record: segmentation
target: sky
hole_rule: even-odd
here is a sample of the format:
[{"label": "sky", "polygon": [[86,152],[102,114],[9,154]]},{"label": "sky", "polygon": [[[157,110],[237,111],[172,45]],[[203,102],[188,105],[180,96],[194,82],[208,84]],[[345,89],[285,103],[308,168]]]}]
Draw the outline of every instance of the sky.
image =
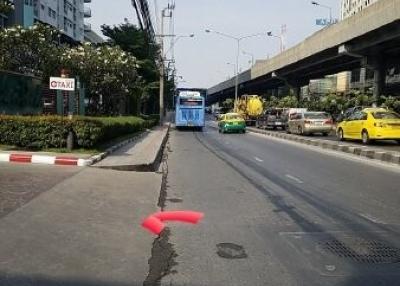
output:
[{"label": "sky", "polygon": [[[280,34],[281,26],[286,24],[286,48],[290,48],[323,27],[315,25],[316,18],[329,18],[329,10],[320,6],[311,5],[311,0],[175,0],[174,32],[177,37],[195,34],[193,38],[183,37],[176,41],[174,46],[177,75],[183,77],[179,81],[179,87],[209,88],[234,75],[237,49],[236,41],[218,35],[214,33],[206,33],[204,30],[208,29],[239,37],[272,31],[276,35]],[[92,0],[92,4],[86,4],[92,9],[92,17],[87,21],[92,24],[92,29],[101,35],[101,24],[116,25],[124,22],[125,17],[131,23],[137,24],[136,14],[130,0]],[[255,59],[265,59],[279,54],[280,42],[278,38],[263,36],[257,36],[241,41],[239,66],[239,70],[243,71],[250,68],[252,57],[247,54],[252,54]],[[159,31],[159,16],[155,17],[171,0],[148,0],[153,18],[154,27]],[[340,18],[340,0],[320,0],[319,3],[332,7],[334,18]],[[164,33],[169,33],[169,22],[166,18]],[[167,53],[167,58],[171,58],[171,53]]]}]

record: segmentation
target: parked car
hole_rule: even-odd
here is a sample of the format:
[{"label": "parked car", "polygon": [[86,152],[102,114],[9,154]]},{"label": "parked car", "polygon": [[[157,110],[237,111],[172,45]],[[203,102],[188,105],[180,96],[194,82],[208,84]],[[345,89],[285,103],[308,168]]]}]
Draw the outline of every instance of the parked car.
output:
[{"label": "parked car", "polygon": [[229,113],[221,115],[220,119],[218,123],[219,131],[221,133],[235,132],[244,133],[246,132],[246,123],[242,116],[240,114],[236,113]]},{"label": "parked car", "polygon": [[356,112],[360,111],[367,107],[360,106],[356,106],[347,109],[336,117],[336,122],[341,122],[347,118],[349,117]]},{"label": "parked car", "polygon": [[274,129],[274,130],[278,128],[285,129],[285,125],[286,123],[284,117],[284,113],[285,109],[281,108],[270,108],[265,110],[263,114],[257,119],[256,123],[256,127],[259,128],[270,128]]},{"label": "parked car", "polygon": [[337,136],[339,140],[354,139],[362,140],[363,144],[367,144],[374,140],[396,140],[400,145],[400,115],[394,112],[381,108],[366,108],[352,114],[338,125],[336,130]]},{"label": "parked car", "polygon": [[288,123],[288,132],[298,134],[304,135],[308,134],[321,133],[326,137],[333,129],[333,119],[328,113],[324,112],[303,112],[299,113],[295,113],[290,115]]},{"label": "parked car", "polygon": [[288,131],[288,124],[290,116],[297,113],[302,113],[307,112],[307,108],[288,108],[284,109],[281,117],[284,125],[284,129]]}]

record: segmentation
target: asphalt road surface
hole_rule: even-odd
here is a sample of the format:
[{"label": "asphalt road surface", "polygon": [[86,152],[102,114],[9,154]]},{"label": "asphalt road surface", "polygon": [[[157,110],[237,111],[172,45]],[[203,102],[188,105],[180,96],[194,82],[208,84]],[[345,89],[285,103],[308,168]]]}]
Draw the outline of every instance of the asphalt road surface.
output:
[{"label": "asphalt road surface", "polygon": [[[372,142],[368,145],[365,147],[370,147],[376,149],[380,149],[383,151],[385,151],[400,152],[400,144],[398,143],[394,140],[378,140]],[[325,140],[334,141],[338,141],[338,139],[336,135],[335,136],[335,131],[333,131],[327,136],[323,136],[322,134],[302,135],[298,135],[296,136]],[[352,146],[357,145],[364,146],[360,140],[347,140],[339,143],[342,145],[350,145]],[[273,131],[276,132],[285,133],[287,132],[280,129],[278,129]],[[272,131],[274,130],[271,129],[266,129]]]},{"label": "asphalt road surface", "polygon": [[244,134],[219,134],[216,129],[206,128],[203,132],[171,131],[168,156],[167,210],[186,209],[204,212],[206,218],[198,225],[169,224],[171,232],[169,240],[177,256],[171,256],[169,274],[162,279],[162,285],[253,285],[339,285],[343,286],[390,285],[400,285],[400,191],[400,172],[398,168],[369,162],[351,156],[324,150],[314,150],[310,147],[250,133]]}]

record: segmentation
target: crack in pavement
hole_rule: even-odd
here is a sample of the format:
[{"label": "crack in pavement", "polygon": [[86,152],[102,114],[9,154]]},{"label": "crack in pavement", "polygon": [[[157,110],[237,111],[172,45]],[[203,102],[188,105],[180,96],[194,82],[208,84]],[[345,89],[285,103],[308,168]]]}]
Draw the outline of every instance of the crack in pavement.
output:
[{"label": "crack in pavement", "polygon": [[[154,241],[152,247],[150,260],[148,260],[149,270],[148,274],[142,286],[147,286],[160,285],[162,277],[176,272],[170,269],[178,264],[174,259],[178,256],[175,251],[173,245],[169,241],[171,231],[167,226]],[[164,211],[167,199],[168,177],[168,152],[172,152],[172,151],[168,140],[166,147],[163,151],[160,174],[162,172],[162,182],[157,206],[163,211]]]},{"label": "crack in pavement", "polygon": [[154,239],[152,250],[152,254],[149,260],[149,264],[150,268],[148,275],[143,283],[143,286],[151,286],[160,285],[162,278],[167,275],[176,272],[171,270],[173,266],[177,265],[175,258],[178,256],[175,251],[173,245],[169,241],[170,234],[171,232],[169,228],[165,228],[158,238]]}]

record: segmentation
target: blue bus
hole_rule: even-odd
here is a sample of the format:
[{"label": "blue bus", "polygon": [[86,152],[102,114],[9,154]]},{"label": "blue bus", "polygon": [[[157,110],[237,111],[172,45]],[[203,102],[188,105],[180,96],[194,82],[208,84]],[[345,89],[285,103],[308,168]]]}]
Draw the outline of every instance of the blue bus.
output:
[{"label": "blue bus", "polygon": [[175,97],[175,124],[177,128],[188,127],[197,129],[202,130],[205,125],[205,98],[201,96],[199,92],[186,91],[186,92],[181,91],[178,96]]}]

